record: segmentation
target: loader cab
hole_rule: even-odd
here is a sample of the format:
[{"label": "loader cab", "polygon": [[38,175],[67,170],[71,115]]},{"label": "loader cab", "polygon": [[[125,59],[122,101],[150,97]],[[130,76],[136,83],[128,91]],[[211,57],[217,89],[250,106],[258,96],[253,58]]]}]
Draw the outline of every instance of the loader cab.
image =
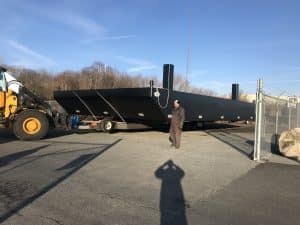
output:
[{"label": "loader cab", "polygon": [[2,92],[6,92],[7,90],[7,84],[5,76],[5,73],[4,72],[8,71],[3,67],[0,66],[0,91]]},{"label": "loader cab", "polygon": [[[10,75],[10,74],[5,71],[8,71],[4,68],[0,66],[0,125],[4,123],[2,122],[15,112],[18,106],[18,98],[15,93],[14,90],[10,90],[9,83],[10,80],[14,80],[15,78]],[[17,85],[11,84],[15,86]],[[15,88],[16,90],[19,88]]]},{"label": "loader cab", "polygon": [[5,78],[4,71],[0,69],[0,112],[3,111],[3,110],[5,106],[5,92],[7,92],[7,83]]}]

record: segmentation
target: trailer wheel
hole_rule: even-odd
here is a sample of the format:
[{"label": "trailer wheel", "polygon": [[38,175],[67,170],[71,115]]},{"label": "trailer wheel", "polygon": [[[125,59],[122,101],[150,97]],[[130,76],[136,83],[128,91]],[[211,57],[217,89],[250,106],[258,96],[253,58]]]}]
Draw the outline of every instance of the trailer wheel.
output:
[{"label": "trailer wheel", "polygon": [[13,123],[13,131],[16,137],[22,140],[37,140],[43,138],[48,132],[49,126],[49,122],[46,116],[42,113],[38,111],[34,110],[26,110],[17,115],[14,122]]},{"label": "trailer wheel", "polygon": [[114,124],[112,120],[108,118],[104,118],[101,122],[100,124],[101,128],[102,131],[105,132],[111,132],[113,130]]}]

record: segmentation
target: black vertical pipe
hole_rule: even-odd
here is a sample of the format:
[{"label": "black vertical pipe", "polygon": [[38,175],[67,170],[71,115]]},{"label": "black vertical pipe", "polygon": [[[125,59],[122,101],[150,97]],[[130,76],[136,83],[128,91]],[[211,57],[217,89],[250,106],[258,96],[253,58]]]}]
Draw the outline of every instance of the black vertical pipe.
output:
[{"label": "black vertical pipe", "polygon": [[238,84],[234,83],[236,84],[232,84],[232,100],[239,100],[239,84]]},{"label": "black vertical pipe", "polygon": [[163,88],[169,89],[169,91],[173,91],[173,87],[174,73],[174,65],[172,64],[164,64],[163,67]]},{"label": "black vertical pipe", "polygon": [[150,95],[152,98],[153,94],[154,81],[152,80],[151,79],[149,83],[150,87]]}]

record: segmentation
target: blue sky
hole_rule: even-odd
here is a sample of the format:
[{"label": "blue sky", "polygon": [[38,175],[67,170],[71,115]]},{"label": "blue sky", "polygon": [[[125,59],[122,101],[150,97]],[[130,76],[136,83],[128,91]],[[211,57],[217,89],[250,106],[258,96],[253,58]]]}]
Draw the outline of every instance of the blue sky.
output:
[{"label": "blue sky", "polygon": [[300,95],[300,1],[284,0],[254,0],[248,1],[238,0],[234,1],[228,0],[172,0],[54,0],[50,1],[26,0],[0,0],[1,27],[0,46],[0,63],[23,66],[36,69],[43,68],[53,72],[69,69],[75,70],[89,65],[96,61],[101,61],[123,71],[133,74],[156,75],[160,80],[162,75],[162,63],[174,63],[176,72],[185,75],[186,71],[187,48],[191,49],[189,68],[189,79],[194,85],[211,89],[220,94],[230,93],[231,83],[238,82],[246,93],[254,93],[257,79],[262,76],[268,93],[277,95],[281,93]]}]

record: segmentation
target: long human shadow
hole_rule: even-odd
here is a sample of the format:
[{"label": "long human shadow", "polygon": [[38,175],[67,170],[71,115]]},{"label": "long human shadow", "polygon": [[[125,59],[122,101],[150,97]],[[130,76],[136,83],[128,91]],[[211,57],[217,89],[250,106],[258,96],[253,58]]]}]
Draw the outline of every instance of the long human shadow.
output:
[{"label": "long human shadow", "polygon": [[155,170],[155,177],[161,180],[160,205],[160,225],[187,225],[188,223],[186,215],[186,207],[188,207],[185,201],[183,189],[181,183],[181,181],[186,173],[177,165],[171,160],[169,160]]}]

